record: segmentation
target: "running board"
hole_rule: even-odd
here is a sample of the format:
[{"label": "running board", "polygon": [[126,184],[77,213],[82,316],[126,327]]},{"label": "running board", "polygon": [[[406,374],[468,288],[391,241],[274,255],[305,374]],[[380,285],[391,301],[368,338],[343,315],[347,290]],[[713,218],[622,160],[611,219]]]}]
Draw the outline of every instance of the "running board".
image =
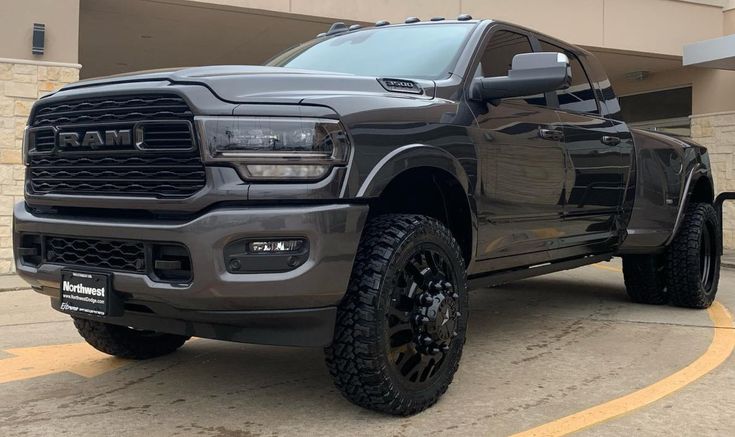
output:
[{"label": "running board", "polygon": [[500,271],[477,277],[470,277],[468,282],[470,289],[474,289],[495,286],[506,283],[528,278],[547,274],[571,269],[583,266],[611,260],[613,256],[612,252],[607,254],[593,255],[577,258],[563,260],[516,269]]}]

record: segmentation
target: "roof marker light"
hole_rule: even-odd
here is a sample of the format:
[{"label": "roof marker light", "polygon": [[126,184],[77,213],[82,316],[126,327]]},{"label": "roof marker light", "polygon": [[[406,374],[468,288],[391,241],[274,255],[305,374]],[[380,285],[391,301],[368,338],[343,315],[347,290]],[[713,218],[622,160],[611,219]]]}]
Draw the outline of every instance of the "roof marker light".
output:
[{"label": "roof marker light", "polygon": [[405,19],[404,23],[409,24],[418,22],[422,21],[419,18],[415,17],[409,17]]},{"label": "roof marker light", "polygon": [[390,25],[390,22],[386,20],[381,20],[375,23],[376,28],[377,27],[386,26],[386,25]]},{"label": "roof marker light", "polygon": [[458,16],[457,20],[460,21],[465,21],[472,20],[472,16],[468,14],[462,14]]},{"label": "roof marker light", "polygon": [[433,17],[429,20],[433,22],[439,21],[443,21],[446,19],[443,17]]},{"label": "roof marker light", "polygon": [[348,29],[346,25],[342,22],[335,22],[326,33],[327,35],[331,35],[348,31]]},{"label": "roof marker light", "polygon": [[358,24],[354,24],[349,27],[349,31],[353,31],[362,28],[362,26]]}]

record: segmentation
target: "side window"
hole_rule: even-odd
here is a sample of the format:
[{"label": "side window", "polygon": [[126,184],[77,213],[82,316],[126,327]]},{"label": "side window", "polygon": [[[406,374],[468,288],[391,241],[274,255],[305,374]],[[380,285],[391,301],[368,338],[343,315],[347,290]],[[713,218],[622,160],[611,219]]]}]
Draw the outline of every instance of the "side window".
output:
[{"label": "side window", "polygon": [[556,91],[558,97],[560,110],[562,110],[599,115],[599,109],[594,90],[588,77],[580,61],[576,55],[550,43],[540,40],[541,48],[541,52],[557,52],[564,53],[569,57],[572,74],[572,83],[570,87],[564,90],[560,90]]},{"label": "side window", "polygon": [[[482,57],[476,74],[485,77],[489,77],[506,76],[511,68],[513,57],[518,54],[527,53],[532,53],[533,51],[530,41],[527,36],[509,31],[501,30],[492,34]],[[546,98],[541,94],[510,99],[504,99],[507,101],[519,101],[534,105],[546,105]]]}]

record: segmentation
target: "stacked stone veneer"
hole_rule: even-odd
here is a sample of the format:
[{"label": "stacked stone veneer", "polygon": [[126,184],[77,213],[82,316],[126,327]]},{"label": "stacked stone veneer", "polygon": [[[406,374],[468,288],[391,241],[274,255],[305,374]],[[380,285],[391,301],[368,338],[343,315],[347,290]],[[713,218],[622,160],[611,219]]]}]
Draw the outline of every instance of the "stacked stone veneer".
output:
[{"label": "stacked stone veneer", "polygon": [[21,153],[24,130],[31,106],[36,99],[64,85],[79,80],[79,66],[61,66],[50,64],[37,64],[20,61],[5,60],[0,62],[0,274],[8,273],[14,270],[12,258],[12,210],[15,203],[22,200],[24,172]]},{"label": "stacked stone veneer", "polygon": [[[710,158],[714,172],[716,194],[725,191],[735,191],[735,111],[727,112],[692,116],[692,138],[708,148]],[[731,201],[725,203],[723,218],[723,241],[726,249],[735,249],[735,202]]]}]

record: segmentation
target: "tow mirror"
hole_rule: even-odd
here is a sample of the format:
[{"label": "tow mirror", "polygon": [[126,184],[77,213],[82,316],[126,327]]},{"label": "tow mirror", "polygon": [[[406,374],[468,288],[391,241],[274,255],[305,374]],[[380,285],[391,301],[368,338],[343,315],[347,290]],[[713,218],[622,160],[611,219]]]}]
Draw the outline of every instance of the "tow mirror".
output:
[{"label": "tow mirror", "polygon": [[512,62],[512,67],[507,76],[493,77],[484,77],[475,79],[473,93],[473,97],[485,101],[492,101],[505,98],[533,95],[568,88],[571,84],[572,79],[571,70],[568,57],[564,53],[548,52],[530,53],[514,55]]}]

